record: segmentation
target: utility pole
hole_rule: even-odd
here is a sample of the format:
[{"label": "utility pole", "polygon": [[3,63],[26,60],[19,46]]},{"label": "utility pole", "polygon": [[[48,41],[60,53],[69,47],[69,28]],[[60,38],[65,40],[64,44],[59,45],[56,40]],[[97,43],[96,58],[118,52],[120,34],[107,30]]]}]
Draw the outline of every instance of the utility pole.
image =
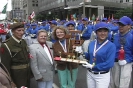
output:
[{"label": "utility pole", "polygon": [[83,17],[85,17],[85,0],[83,0]]},{"label": "utility pole", "polygon": [[[65,8],[68,7],[67,2],[68,1],[64,0],[64,6]],[[67,10],[67,9],[65,9],[65,20],[67,17],[67,13],[68,15]]]},{"label": "utility pole", "polygon": [[132,15],[131,16],[133,21],[133,0],[132,1]]}]

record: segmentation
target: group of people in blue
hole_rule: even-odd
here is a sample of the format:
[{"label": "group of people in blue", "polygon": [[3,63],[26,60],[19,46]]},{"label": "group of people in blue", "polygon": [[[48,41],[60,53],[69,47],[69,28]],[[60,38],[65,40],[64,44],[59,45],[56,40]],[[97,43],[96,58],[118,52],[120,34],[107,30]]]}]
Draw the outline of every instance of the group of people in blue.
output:
[{"label": "group of people in blue", "polygon": [[[88,41],[89,39],[89,42],[83,42],[88,44],[86,45],[88,46],[83,46],[88,50],[83,50],[84,55],[85,53],[85,58],[89,61],[82,65],[84,66],[83,67],[87,68],[86,79],[87,77],[87,84],[88,88],[129,88],[129,86],[131,78],[132,67],[133,57],[133,34],[132,27],[133,22],[129,17],[125,16],[124,16],[117,20],[114,19],[109,22],[108,22],[107,18],[104,18],[100,20],[97,20],[95,25],[93,21],[89,21],[88,18],[83,18],[80,23],[80,21],[75,22],[71,20],[69,21],[63,20],[59,22],[55,20],[49,21],[44,21],[40,23],[42,24],[34,23],[26,23],[25,26],[25,33],[24,37],[25,41],[27,39],[28,44],[28,45],[32,44],[32,43],[37,36],[37,32],[42,29],[46,30],[48,33],[49,41],[53,42],[54,44],[56,41],[53,37],[52,33],[55,27],[61,25],[65,28],[69,30],[80,30],[81,32],[80,36],[84,41]],[[123,60],[119,60],[119,52],[121,48],[122,46],[124,50],[124,56]],[[28,41],[32,41],[30,42],[28,42]]]}]

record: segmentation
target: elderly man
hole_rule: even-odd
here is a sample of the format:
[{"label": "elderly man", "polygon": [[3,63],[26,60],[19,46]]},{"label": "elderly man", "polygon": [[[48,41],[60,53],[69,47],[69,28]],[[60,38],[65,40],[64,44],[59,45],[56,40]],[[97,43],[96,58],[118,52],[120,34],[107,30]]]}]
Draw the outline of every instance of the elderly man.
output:
[{"label": "elderly man", "polygon": [[12,32],[13,34],[6,42],[2,43],[0,50],[1,57],[1,61],[5,66],[9,72],[9,73],[11,76],[11,78],[15,84],[17,88],[20,88],[21,86],[25,86],[29,88],[30,82],[30,69],[29,64],[30,60],[28,56],[29,56],[29,53],[27,45],[25,41],[25,40],[22,39],[22,37],[24,33],[24,24],[22,23],[13,23],[15,24],[11,25]]},{"label": "elderly man", "polygon": [[37,41],[36,41],[31,45],[30,45],[29,49],[30,47],[30,52],[32,57],[31,62],[31,68],[35,78],[38,84],[38,88],[52,88],[53,79],[54,65],[53,56],[52,52],[53,54],[52,47],[52,42],[45,41],[47,40],[48,33],[47,35],[47,32],[44,30],[39,30],[37,36]]}]

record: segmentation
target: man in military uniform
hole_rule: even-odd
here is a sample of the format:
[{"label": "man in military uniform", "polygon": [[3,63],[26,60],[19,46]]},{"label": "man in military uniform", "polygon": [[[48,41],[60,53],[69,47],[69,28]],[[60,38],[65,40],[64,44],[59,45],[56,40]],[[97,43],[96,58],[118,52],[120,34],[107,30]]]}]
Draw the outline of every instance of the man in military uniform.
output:
[{"label": "man in military uniform", "polygon": [[24,33],[24,24],[22,23],[13,23],[15,24],[11,25],[12,32],[13,34],[6,42],[2,43],[0,50],[1,56],[1,61],[5,66],[9,72],[9,73],[11,76],[11,78],[15,84],[17,88],[20,88],[21,86],[25,86],[29,88],[30,82],[30,70],[29,63],[30,59],[29,59],[30,57],[27,45],[25,41],[25,40],[22,39],[22,37]]}]

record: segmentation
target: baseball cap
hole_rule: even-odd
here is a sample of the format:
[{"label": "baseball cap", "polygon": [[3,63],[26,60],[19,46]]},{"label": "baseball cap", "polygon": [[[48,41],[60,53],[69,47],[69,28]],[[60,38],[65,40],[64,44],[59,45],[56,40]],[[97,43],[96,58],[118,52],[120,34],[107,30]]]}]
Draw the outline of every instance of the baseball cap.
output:
[{"label": "baseball cap", "polygon": [[26,26],[30,26],[30,23],[27,23]]},{"label": "baseball cap", "polygon": [[131,25],[132,21],[129,17],[125,16],[124,16],[120,18],[118,22],[118,25],[120,23],[124,25]]},{"label": "baseball cap", "polygon": [[46,21],[44,21],[40,24],[46,24]]},{"label": "baseball cap", "polygon": [[108,25],[108,24],[104,22],[99,22],[101,23],[97,23],[95,26],[95,31],[100,30],[98,29],[104,28],[108,30],[109,30]]},{"label": "baseball cap", "polygon": [[74,21],[70,21],[65,25],[67,26],[71,25],[75,26],[75,22]]},{"label": "baseball cap", "polygon": [[31,26],[37,26],[37,24],[36,23],[32,23]]},{"label": "baseball cap", "polygon": [[83,18],[82,21],[88,21],[88,18]]},{"label": "baseball cap", "polygon": [[53,24],[57,25],[57,22],[54,20],[48,22],[51,24]]},{"label": "baseball cap", "polygon": [[107,18],[103,18],[102,21],[107,21]]}]

